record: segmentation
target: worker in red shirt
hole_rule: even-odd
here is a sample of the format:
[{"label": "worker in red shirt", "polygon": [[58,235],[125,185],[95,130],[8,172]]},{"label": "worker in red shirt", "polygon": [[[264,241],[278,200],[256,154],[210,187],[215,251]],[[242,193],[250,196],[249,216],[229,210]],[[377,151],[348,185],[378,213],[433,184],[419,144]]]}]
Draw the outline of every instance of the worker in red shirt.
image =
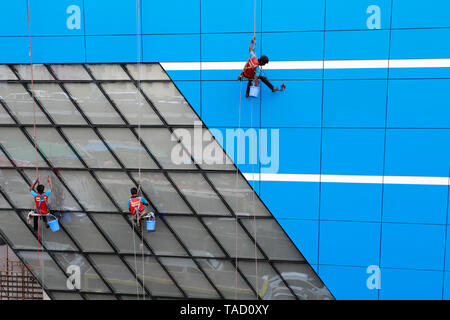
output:
[{"label": "worker in red shirt", "polygon": [[246,93],[246,97],[249,97],[250,88],[255,80],[255,86],[259,85],[258,84],[259,79],[270,88],[274,92],[278,91],[282,91],[287,87],[282,83],[281,89],[274,87],[266,77],[261,75],[261,67],[270,62],[267,56],[263,55],[258,59],[255,52],[256,40],[254,36],[251,41],[249,50],[250,54],[250,57],[245,66],[243,72],[239,75],[238,80],[242,81],[243,77],[249,80]]},{"label": "worker in red shirt", "polygon": [[51,189],[45,192],[44,193],[45,189],[44,185],[38,184],[36,190],[38,192],[34,191],[35,186],[39,183],[39,179],[36,180],[30,188],[31,195],[33,196],[35,204],[35,212],[38,216],[34,216],[34,230],[37,231],[38,229],[38,219],[41,215],[47,228],[49,228],[47,219],[47,215],[49,215],[49,208],[48,199],[51,194],[53,190],[53,185],[50,177],[48,176],[47,178],[50,188]]},{"label": "worker in red shirt", "polygon": [[144,206],[144,205],[148,207],[149,203],[144,197],[139,197],[137,188],[133,187],[130,191],[131,191],[131,197],[128,202],[128,204],[129,210],[138,227],[141,229],[140,220],[149,216],[154,219],[155,217],[153,212],[147,213]]}]

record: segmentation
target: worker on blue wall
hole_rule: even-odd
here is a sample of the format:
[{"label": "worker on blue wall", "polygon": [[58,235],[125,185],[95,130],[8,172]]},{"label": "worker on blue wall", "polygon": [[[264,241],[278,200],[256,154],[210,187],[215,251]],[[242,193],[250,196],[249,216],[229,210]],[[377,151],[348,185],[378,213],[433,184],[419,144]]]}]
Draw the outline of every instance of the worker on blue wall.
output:
[{"label": "worker on blue wall", "polygon": [[283,84],[281,85],[281,89],[274,87],[266,77],[261,75],[261,67],[269,63],[269,58],[263,54],[259,59],[255,52],[256,40],[255,35],[251,41],[249,49],[250,57],[245,66],[241,74],[239,75],[238,80],[242,81],[244,77],[249,80],[248,83],[246,93],[246,97],[249,97],[250,88],[255,80],[255,86],[259,85],[258,84],[259,79],[270,88],[274,92],[278,91],[282,91],[287,87]]}]

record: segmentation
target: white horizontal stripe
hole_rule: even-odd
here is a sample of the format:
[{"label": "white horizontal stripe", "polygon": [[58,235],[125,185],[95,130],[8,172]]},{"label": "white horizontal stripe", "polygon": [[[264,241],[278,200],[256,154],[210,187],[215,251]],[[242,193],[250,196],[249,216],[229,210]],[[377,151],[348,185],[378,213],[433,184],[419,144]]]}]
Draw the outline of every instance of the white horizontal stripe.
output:
[{"label": "white horizontal stripe", "polygon": [[[270,70],[287,70],[326,69],[367,69],[388,68],[388,64],[390,68],[450,68],[450,59],[393,59],[389,60],[385,59],[383,60],[347,60],[291,61],[272,61],[263,69]],[[238,62],[167,62],[161,63],[165,70],[172,71],[219,70],[242,70],[245,64],[245,60]]]},{"label": "white horizontal stripe", "polygon": [[[252,181],[268,181],[291,182],[315,182],[344,183],[378,184],[383,184],[383,176],[357,175],[324,175],[320,176],[319,174],[278,174],[260,173],[262,174],[244,173],[245,179]],[[384,184],[420,185],[432,185],[449,186],[449,177],[432,177],[410,176],[384,176]]]}]

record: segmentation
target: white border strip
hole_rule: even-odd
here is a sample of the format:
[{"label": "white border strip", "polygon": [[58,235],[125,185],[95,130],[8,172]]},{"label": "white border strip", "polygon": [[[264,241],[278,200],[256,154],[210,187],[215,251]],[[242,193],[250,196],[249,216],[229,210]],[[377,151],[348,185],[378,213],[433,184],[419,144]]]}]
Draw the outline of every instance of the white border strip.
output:
[{"label": "white border strip", "polygon": [[[260,173],[262,174],[244,173],[245,179],[252,181],[267,181],[290,182],[314,182],[343,183],[379,184],[383,184],[383,176],[357,175],[329,175],[309,174],[278,174]],[[448,186],[450,179],[447,177],[432,177],[410,176],[384,176],[384,184],[416,185],[425,185]]]},{"label": "white border strip", "polygon": [[[291,61],[272,61],[263,69],[270,70],[293,70],[324,69],[370,69],[395,68],[450,68],[450,59],[394,59],[386,60],[345,60]],[[245,60],[240,62],[166,62],[161,64],[166,71],[188,71],[211,70],[242,70],[245,64]]]}]

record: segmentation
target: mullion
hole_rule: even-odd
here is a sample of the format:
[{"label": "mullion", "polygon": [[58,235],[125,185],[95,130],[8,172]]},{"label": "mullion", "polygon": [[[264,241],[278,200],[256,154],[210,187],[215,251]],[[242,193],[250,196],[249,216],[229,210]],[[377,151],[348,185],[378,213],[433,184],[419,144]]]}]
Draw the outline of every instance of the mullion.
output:
[{"label": "mullion", "polygon": [[[255,296],[259,297],[256,291],[253,290],[253,287],[245,276],[241,271],[235,264],[233,260],[225,249],[200,217],[196,211],[185,196],[174,182],[167,172],[163,172],[163,173],[166,178],[182,199],[197,218],[200,223],[203,227],[229,260],[236,269],[243,279],[255,293]],[[168,124],[158,110],[147,96],[138,83],[132,76],[128,70],[125,65],[121,64],[122,68],[133,82],[135,86],[141,93],[149,104],[167,127],[171,134],[174,134],[173,128]],[[139,136],[139,140],[146,151],[158,166],[158,167],[162,169],[162,167],[159,162],[154,156],[150,150],[145,143],[135,131],[134,129],[131,129],[137,138]],[[210,281],[209,277],[206,273],[201,267],[198,261],[194,260],[194,262],[197,266],[207,278],[213,286],[219,293],[221,297],[223,297],[221,292],[216,288],[215,284]],[[182,148],[189,154],[192,162],[201,173],[203,171],[195,161],[191,153],[187,151],[185,146],[181,143]],[[188,250],[188,253],[191,257],[191,254]],[[175,233],[171,227],[171,231]],[[208,177],[203,177],[206,179]]]}]

